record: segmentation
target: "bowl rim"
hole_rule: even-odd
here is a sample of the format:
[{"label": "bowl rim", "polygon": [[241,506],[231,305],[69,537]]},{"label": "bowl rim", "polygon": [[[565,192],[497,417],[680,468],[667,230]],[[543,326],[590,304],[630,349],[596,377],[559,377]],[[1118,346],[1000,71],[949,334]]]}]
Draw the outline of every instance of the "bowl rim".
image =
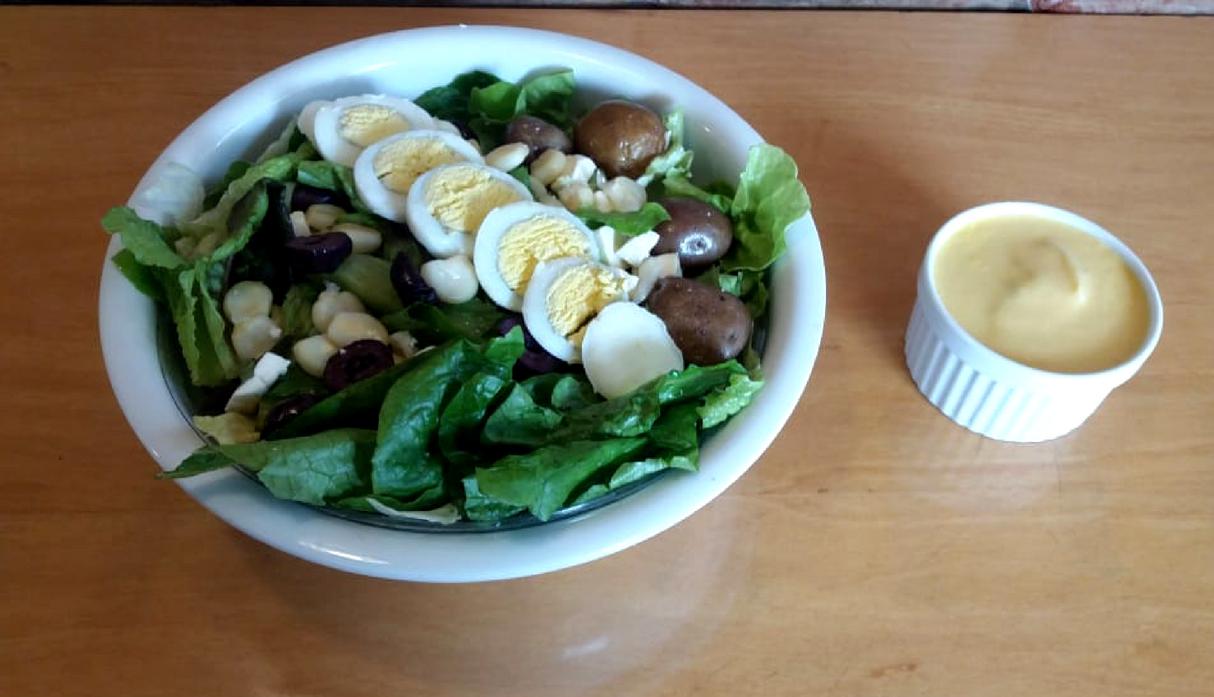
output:
[{"label": "bowl rim", "polygon": [[[704,449],[699,473],[662,477],[626,498],[580,516],[517,530],[438,535],[380,528],[331,516],[294,502],[278,500],[236,471],[219,471],[176,482],[184,491],[226,522],[259,541],[303,559],[348,572],[393,579],[433,582],[466,582],[513,578],[554,571],[610,555],[672,527],[717,497],[761,456],[796,408],[818,355],[825,318],[826,286],[822,251],[812,214],[789,227],[787,254],[772,268],[770,330],[765,358],[766,385],[749,407],[728,422]],[[283,89],[299,86],[298,75],[325,70],[339,77],[362,75],[409,61],[408,57],[384,61],[384,54],[401,55],[400,49],[463,42],[518,43],[544,55],[532,65],[563,58],[566,63],[605,64],[620,75],[664,85],[697,105],[687,109],[688,123],[725,124],[740,137],[734,149],[743,157],[750,145],[763,142],[759,134],[727,105],[690,80],[635,53],[580,37],[528,28],[458,25],[397,31],[361,38],[314,52],[269,71],[221,99],[183,130],[149,167],[135,192],[160,165],[216,155],[224,141],[241,130],[241,109],[275,96],[269,108],[284,111]],[[181,420],[155,354],[154,306],[129,284],[109,260],[122,246],[115,237],[106,249],[99,294],[99,324],[102,352],[112,390],[131,428],[162,469],[169,469],[201,443],[189,424]],[[467,68],[454,64],[450,75]]]}]

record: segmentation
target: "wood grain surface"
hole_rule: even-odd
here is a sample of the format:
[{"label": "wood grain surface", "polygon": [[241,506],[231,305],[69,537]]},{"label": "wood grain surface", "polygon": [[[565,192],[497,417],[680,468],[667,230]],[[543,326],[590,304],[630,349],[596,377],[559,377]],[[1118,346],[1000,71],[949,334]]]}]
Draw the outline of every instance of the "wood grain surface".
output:
[{"label": "wood grain surface", "polygon": [[[0,692],[4,697],[232,695],[495,695],[1197,696],[1214,694],[1214,300],[1214,20],[873,13],[774,13],[0,7],[0,304]],[[125,199],[143,170],[176,133],[217,99],[269,68],[330,44],[384,30],[458,22],[519,24],[566,31],[617,44],[664,63],[719,95],[769,139],[794,153],[812,195],[828,267],[828,320],[819,364],[784,434],[744,478],[705,510],[657,539],[588,566],[526,580],[453,588],[362,579],[304,563],[246,538],[152,475],[156,468],[126,425],[108,387],[97,341],[96,294],[106,239],[96,222],[107,207]],[[1046,445],[1018,446],[984,440],[950,424],[919,396],[902,366],[901,347],[917,263],[928,237],[953,211],[1001,198],[1035,200],[1067,207],[1101,222],[1133,246],[1154,272],[1167,305],[1164,336],[1151,362],[1077,433]]]}]

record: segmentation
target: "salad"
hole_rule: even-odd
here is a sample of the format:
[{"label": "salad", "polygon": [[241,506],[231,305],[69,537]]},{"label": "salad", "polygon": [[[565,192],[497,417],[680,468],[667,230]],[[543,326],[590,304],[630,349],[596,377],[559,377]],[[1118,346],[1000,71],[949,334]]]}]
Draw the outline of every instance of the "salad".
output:
[{"label": "salad", "polygon": [[659,114],[643,104],[613,98],[576,114],[573,72],[564,69],[514,83],[475,70],[415,97],[359,95],[308,104],[257,160],[232,162],[223,180],[208,190],[196,174],[177,163],[160,166],[127,206],[110,209],[101,224],[123,242],[113,261],[132,284],[165,308],[191,385],[210,397],[214,408],[192,420],[209,441],[163,477],[178,478],[234,466],[255,477],[276,497],[318,506],[434,522],[497,521],[526,514],[541,520],[669,470],[696,470],[701,439],[747,406],[763,385],[759,349],[767,311],[766,269],[784,252],[786,227],[809,211],[809,199],[790,157],[774,145],[754,145],[736,183],[692,183],[681,111]]}]

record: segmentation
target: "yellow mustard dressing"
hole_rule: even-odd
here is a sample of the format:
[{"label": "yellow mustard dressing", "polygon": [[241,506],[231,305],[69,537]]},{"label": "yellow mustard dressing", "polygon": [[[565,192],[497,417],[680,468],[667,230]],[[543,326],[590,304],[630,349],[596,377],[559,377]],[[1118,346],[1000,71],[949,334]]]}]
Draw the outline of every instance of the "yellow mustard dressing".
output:
[{"label": "yellow mustard dressing", "polygon": [[1029,215],[988,218],[974,222],[948,239],[935,257],[934,282],[947,311],[971,335],[991,349],[1015,361],[1044,370],[1069,373],[1092,372],[1111,368],[1130,358],[1141,347],[1147,335],[1149,319],[1148,301],[1141,283],[1121,256],[1101,241],[1061,222]]}]

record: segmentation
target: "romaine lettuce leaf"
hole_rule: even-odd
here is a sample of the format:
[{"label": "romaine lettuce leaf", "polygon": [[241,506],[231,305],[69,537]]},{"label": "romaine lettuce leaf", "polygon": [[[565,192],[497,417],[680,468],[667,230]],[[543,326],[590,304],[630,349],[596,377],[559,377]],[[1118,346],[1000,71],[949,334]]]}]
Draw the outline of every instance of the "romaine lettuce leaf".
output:
[{"label": "romaine lettuce leaf", "polygon": [[479,455],[465,446],[470,445],[475,446],[480,443],[480,434],[487,415],[500,396],[505,393],[510,381],[492,372],[480,372],[468,379],[444,408],[439,420],[438,433],[438,443],[441,454],[452,464],[465,465],[478,461]]},{"label": "romaine lettuce leaf", "polygon": [[468,94],[468,126],[476,135],[483,150],[487,151],[503,142],[506,125],[517,116],[525,114],[536,116],[564,129],[568,128],[573,124],[570,108],[574,85],[574,78],[571,70],[564,70],[536,76],[518,84],[502,81],[471,88]]},{"label": "romaine lettuce leaf", "polygon": [[254,443],[204,446],[189,457],[175,470],[162,474],[166,478],[183,478],[237,464],[257,473],[258,478],[275,497],[319,505],[366,488],[370,458],[375,442],[375,431],[354,429],[335,429],[311,436],[275,441],[262,441]]},{"label": "romaine lettuce leaf", "polygon": [[390,314],[382,318],[384,324],[390,331],[407,331],[420,341],[434,343],[460,338],[474,340],[480,340],[492,333],[499,322],[505,317],[505,313],[494,304],[478,297],[467,302],[453,305],[446,304],[439,306],[426,303],[415,303],[402,310]]},{"label": "romaine lettuce leaf", "polygon": [[164,292],[154,271],[140,263],[129,249],[122,249],[114,255],[111,260],[120,271],[136,289],[155,301],[164,302]]},{"label": "romaine lettuce leaf", "polygon": [[568,501],[572,492],[581,484],[602,470],[616,465],[640,452],[648,442],[643,438],[619,438],[605,441],[576,441],[543,447],[525,455],[507,456],[487,468],[478,468],[472,477],[480,494],[508,507],[525,507],[540,520],[547,520]]},{"label": "romaine lettuce leaf", "polygon": [[186,261],[175,251],[169,241],[176,236],[173,232],[153,222],[141,218],[129,207],[123,206],[110,209],[102,219],[102,226],[110,234],[118,234],[124,247],[141,265],[166,269],[176,269],[186,265]]},{"label": "romaine lettuce leaf", "polygon": [[482,438],[489,443],[519,445],[535,447],[547,442],[563,418],[560,413],[537,404],[525,388],[516,384],[499,407],[490,415],[483,428]]},{"label": "romaine lettuce leaf", "polygon": [[484,88],[501,81],[497,76],[483,71],[471,71],[457,76],[450,84],[429,89],[416,99],[415,103],[436,118],[466,124],[471,115],[469,108],[469,99],[473,89]]},{"label": "romaine lettuce leaf", "polygon": [[214,233],[227,237],[230,229],[228,220],[234,206],[264,179],[282,182],[292,179],[303,156],[300,151],[273,158],[249,167],[242,175],[229,183],[226,189],[214,206],[184,225],[184,231],[197,238]]},{"label": "romaine lettuce leaf", "polygon": [[342,165],[322,160],[307,160],[299,163],[295,178],[298,183],[318,188],[334,191],[345,195],[355,210],[364,213],[371,212],[358,195],[352,169]]},{"label": "romaine lettuce leaf", "polygon": [[658,187],[661,196],[678,196],[692,198],[711,205],[728,215],[732,206],[732,189],[726,185],[719,185],[710,190],[702,188],[692,183],[682,175],[672,174],[663,179]]},{"label": "romaine lettuce leaf", "polygon": [[747,406],[762,387],[764,383],[760,380],[753,379],[748,375],[731,375],[728,386],[719,388],[706,396],[702,405],[696,409],[704,428],[711,428],[725,422],[729,418]]},{"label": "romaine lettuce leaf", "polygon": [[576,212],[577,216],[591,228],[596,229],[603,226],[610,226],[620,234],[631,237],[650,231],[663,222],[670,220],[670,215],[660,204],[651,201],[646,203],[637,211],[629,213],[610,212],[604,213],[592,208],[584,208]]},{"label": "romaine lettuce leaf", "polygon": [[378,438],[372,462],[373,493],[404,499],[443,482],[441,461],[430,451],[429,444],[436,431],[444,400],[482,366],[483,358],[474,345],[466,341],[459,341],[419,355],[415,364],[394,383],[385,396],[379,415]]},{"label": "romaine lettuce leaf", "polygon": [[644,186],[658,179],[671,176],[688,178],[694,155],[692,151],[684,147],[684,115],[681,109],[675,109],[664,117],[666,130],[669,135],[669,143],[665,152],[652,160],[644,173],[637,181]]},{"label": "romaine lettuce leaf", "polygon": [[400,376],[415,365],[423,356],[419,356],[394,366],[372,377],[356,382],[333,394],[300,413],[281,427],[266,436],[272,439],[296,437],[342,426],[364,426],[374,424],[387,392]]},{"label": "romaine lettuce leaf", "polygon": [[723,270],[730,271],[742,269],[756,271],[763,270],[781,256],[786,248],[785,235],[786,227],[810,211],[810,201],[804,186],[797,177],[796,162],[780,148],[767,144],[759,144],[750,149],[747,163],[740,177],[738,189],[729,211],[734,223],[734,243],[722,262]]}]

